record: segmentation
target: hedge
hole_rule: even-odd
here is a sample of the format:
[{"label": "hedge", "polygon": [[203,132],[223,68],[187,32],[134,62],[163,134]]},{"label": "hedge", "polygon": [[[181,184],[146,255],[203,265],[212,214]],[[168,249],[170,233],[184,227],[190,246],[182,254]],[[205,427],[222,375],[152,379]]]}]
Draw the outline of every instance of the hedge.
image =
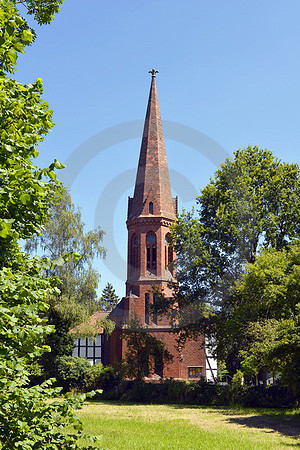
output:
[{"label": "hedge", "polygon": [[171,379],[162,381],[158,383],[139,381],[122,381],[117,387],[113,387],[104,391],[99,398],[109,400],[117,400],[126,402],[149,403],[187,404],[202,405],[213,405],[220,406],[239,405],[249,407],[266,407],[270,408],[274,407],[279,408],[293,407],[298,405],[299,400],[287,386],[273,385],[267,387],[259,386],[242,386],[236,387],[213,384],[205,381],[193,382],[176,381]]}]

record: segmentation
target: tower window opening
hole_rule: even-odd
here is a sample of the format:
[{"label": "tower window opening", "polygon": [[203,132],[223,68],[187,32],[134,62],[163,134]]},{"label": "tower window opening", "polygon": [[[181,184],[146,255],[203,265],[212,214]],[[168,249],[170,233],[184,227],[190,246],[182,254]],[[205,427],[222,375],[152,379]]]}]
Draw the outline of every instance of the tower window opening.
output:
[{"label": "tower window opening", "polygon": [[132,268],[135,269],[139,267],[139,240],[138,236],[134,235],[133,236],[131,240],[130,259],[130,263]]},{"label": "tower window opening", "polygon": [[172,267],[173,259],[173,249],[171,245],[171,239],[169,234],[167,234],[165,238],[165,244],[166,242],[165,251],[165,268],[170,270],[171,273],[173,273],[173,265]]},{"label": "tower window opening", "polygon": [[150,295],[151,294],[147,293],[145,295],[145,323],[148,324],[149,324],[149,313],[150,299]]},{"label": "tower window opening", "polygon": [[149,214],[153,214],[153,202],[150,202],[149,205]]},{"label": "tower window opening", "polygon": [[168,267],[168,249],[166,245],[165,247],[165,269],[169,268]]},{"label": "tower window opening", "polygon": [[151,251],[150,246],[147,246],[147,269],[150,269],[151,263]]},{"label": "tower window opening", "polygon": [[156,247],[154,244],[152,247],[152,269],[156,269]]},{"label": "tower window opening", "polygon": [[173,273],[173,250],[170,246],[168,249],[168,266],[171,273]]},{"label": "tower window opening", "polygon": [[156,238],[155,234],[151,232],[147,234],[147,239],[146,237],[147,245],[147,269],[150,270],[156,270],[156,264],[157,260],[156,255]]},{"label": "tower window opening", "polygon": [[[154,311],[155,311],[155,307],[157,302],[157,294],[155,294],[157,293],[153,294],[153,301]],[[155,312],[153,314],[153,323],[157,325],[157,312]]]}]

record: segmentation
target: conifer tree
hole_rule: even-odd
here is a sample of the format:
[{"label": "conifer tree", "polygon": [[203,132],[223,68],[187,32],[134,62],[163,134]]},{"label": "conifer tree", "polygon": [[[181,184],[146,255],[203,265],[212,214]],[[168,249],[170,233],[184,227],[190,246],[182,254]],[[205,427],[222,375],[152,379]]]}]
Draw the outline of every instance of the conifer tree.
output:
[{"label": "conifer tree", "polygon": [[108,282],[104,289],[103,288],[102,294],[100,300],[100,302],[102,309],[106,310],[110,308],[114,308],[118,303],[120,299],[116,294],[114,289],[111,283]]}]

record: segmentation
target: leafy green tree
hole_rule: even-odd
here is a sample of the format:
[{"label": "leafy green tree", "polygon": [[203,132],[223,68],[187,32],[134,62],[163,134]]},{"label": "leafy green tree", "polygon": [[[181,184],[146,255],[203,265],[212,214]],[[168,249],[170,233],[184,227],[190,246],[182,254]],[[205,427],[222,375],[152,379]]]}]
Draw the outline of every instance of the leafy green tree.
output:
[{"label": "leafy green tree", "polygon": [[[214,350],[218,355],[219,360],[226,358],[227,368],[231,377],[239,368],[242,360],[239,343],[241,339],[239,321],[229,320],[234,306],[231,301],[236,281],[240,279],[247,263],[254,263],[261,249],[289,249],[295,239],[299,236],[300,226],[300,172],[298,164],[287,164],[276,158],[270,151],[249,147],[234,153],[234,158],[226,160],[197,199],[198,211],[187,212],[183,211],[173,228],[172,239],[177,256],[176,262],[178,285],[174,289],[174,297],[172,302],[165,300],[165,310],[169,309],[175,331],[183,341],[203,332],[215,344]],[[251,301],[248,301],[248,312],[252,309]]]},{"label": "leafy green tree", "polygon": [[[26,244],[25,249],[30,252],[42,252],[43,256],[47,256],[51,260],[56,260],[61,259],[62,264],[54,269],[48,271],[47,276],[56,276],[61,280],[59,298],[70,301],[76,302],[85,306],[91,314],[99,307],[96,302],[99,275],[93,267],[95,257],[105,257],[105,250],[101,245],[104,233],[100,227],[91,231],[85,232],[80,210],[73,205],[71,198],[66,189],[60,186],[56,193],[54,202],[49,212],[49,217],[43,228],[42,234],[33,236]],[[67,262],[63,260],[62,256],[68,254]]]},{"label": "leafy green tree", "polygon": [[[69,194],[63,186],[59,185],[55,194],[54,201],[49,211],[48,219],[43,228],[43,233],[39,235],[35,234],[31,239],[27,240],[25,247],[27,251],[41,253],[46,257],[57,262],[56,266],[47,271],[47,276],[57,276],[60,281],[58,293],[49,297],[48,302],[50,306],[46,314],[48,323],[55,326],[55,331],[47,336],[46,343],[51,347],[51,354],[44,355],[41,359],[42,364],[49,376],[55,376],[55,363],[57,356],[71,355],[73,347],[73,336],[68,333],[70,329],[88,319],[89,316],[99,309],[96,290],[98,286],[99,275],[96,270],[92,267],[93,261],[96,257],[105,255],[105,250],[101,245],[104,232],[99,228],[85,233],[80,210],[75,208]],[[67,259],[62,257],[68,255]]]},{"label": "leafy green tree", "polygon": [[299,168],[298,164],[287,164],[274,157],[272,152],[254,147],[250,147],[235,152],[234,160],[227,160],[215,174],[214,179],[206,186],[197,200],[200,207],[199,220],[204,228],[204,241],[209,244],[211,249],[221,256],[225,254],[227,261],[234,256],[238,256],[242,262],[254,262],[257,249],[261,246],[265,248],[271,247],[279,249],[288,245],[290,240],[299,236],[300,226],[299,193],[300,193]]},{"label": "leafy green tree", "polygon": [[118,303],[120,299],[117,295],[116,296],[115,290],[112,285],[108,282],[104,289],[103,288],[102,294],[100,298],[100,304],[102,309],[106,310],[110,308],[114,308]]},{"label": "leafy green tree", "polygon": [[241,368],[251,366],[257,370],[265,368],[272,373],[281,373],[284,382],[300,392],[300,378],[299,374],[300,356],[300,241],[295,241],[288,250],[265,250],[259,255],[254,263],[246,266],[245,272],[237,283],[231,295],[227,300],[227,308],[228,314],[224,329],[228,347],[235,341],[240,354],[243,359]]},{"label": "leafy green tree", "polygon": [[[23,85],[4,74],[14,72],[18,53],[24,51],[25,46],[32,42],[33,34],[11,0],[0,0],[0,100],[1,104],[0,115],[0,278],[0,440],[2,450],[9,450],[14,448],[31,449],[73,449],[78,447],[77,442],[82,433],[82,425],[72,414],[72,406],[77,408],[80,404],[79,400],[59,403],[51,401],[51,397],[56,396],[60,390],[51,388],[51,381],[47,381],[39,386],[29,387],[29,379],[30,367],[34,360],[49,349],[44,343],[45,337],[52,329],[40,316],[49,308],[45,301],[50,295],[57,295],[56,278],[43,278],[44,271],[55,269],[55,263],[46,258],[30,258],[19,249],[18,240],[30,238],[33,233],[39,233],[46,219],[46,211],[53,200],[55,181],[55,168],[59,169],[64,166],[56,160],[47,169],[39,169],[33,163],[33,159],[39,154],[35,147],[39,143],[52,127],[51,112],[41,97],[42,89],[42,81],[38,79],[35,83]],[[46,2],[32,1],[25,3],[33,8],[35,4],[46,16],[40,18],[41,22],[50,21],[54,8],[49,10],[49,15],[44,7]],[[59,5],[60,1],[52,1],[52,6]]]},{"label": "leafy green tree", "polygon": [[225,161],[207,186],[203,190],[197,200],[199,208],[198,215],[194,212],[190,213],[183,212],[174,228],[173,237],[177,258],[177,273],[179,288],[176,300],[180,307],[179,321],[187,332],[205,331],[215,336],[222,327],[228,313],[224,301],[228,297],[230,290],[243,271],[245,263],[255,261],[257,251],[263,248],[288,248],[293,240],[299,236],[300,226],[300,173],[298,164],[287,164],[274,157],[270,151],[249,147],[235,152],[234,159]]}]

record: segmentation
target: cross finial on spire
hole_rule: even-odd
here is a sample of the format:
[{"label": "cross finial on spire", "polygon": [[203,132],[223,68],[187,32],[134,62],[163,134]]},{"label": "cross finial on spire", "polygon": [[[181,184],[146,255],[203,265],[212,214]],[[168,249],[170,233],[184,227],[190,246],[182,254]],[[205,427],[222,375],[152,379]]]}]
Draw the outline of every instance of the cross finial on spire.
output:
[{"label": "cross finial on spire", "polygon": [[152,74],[152,77],[156,77],[156,73],[159,73],[159,71],[158,71],[153,68],[151,71],[148,72]]}]

